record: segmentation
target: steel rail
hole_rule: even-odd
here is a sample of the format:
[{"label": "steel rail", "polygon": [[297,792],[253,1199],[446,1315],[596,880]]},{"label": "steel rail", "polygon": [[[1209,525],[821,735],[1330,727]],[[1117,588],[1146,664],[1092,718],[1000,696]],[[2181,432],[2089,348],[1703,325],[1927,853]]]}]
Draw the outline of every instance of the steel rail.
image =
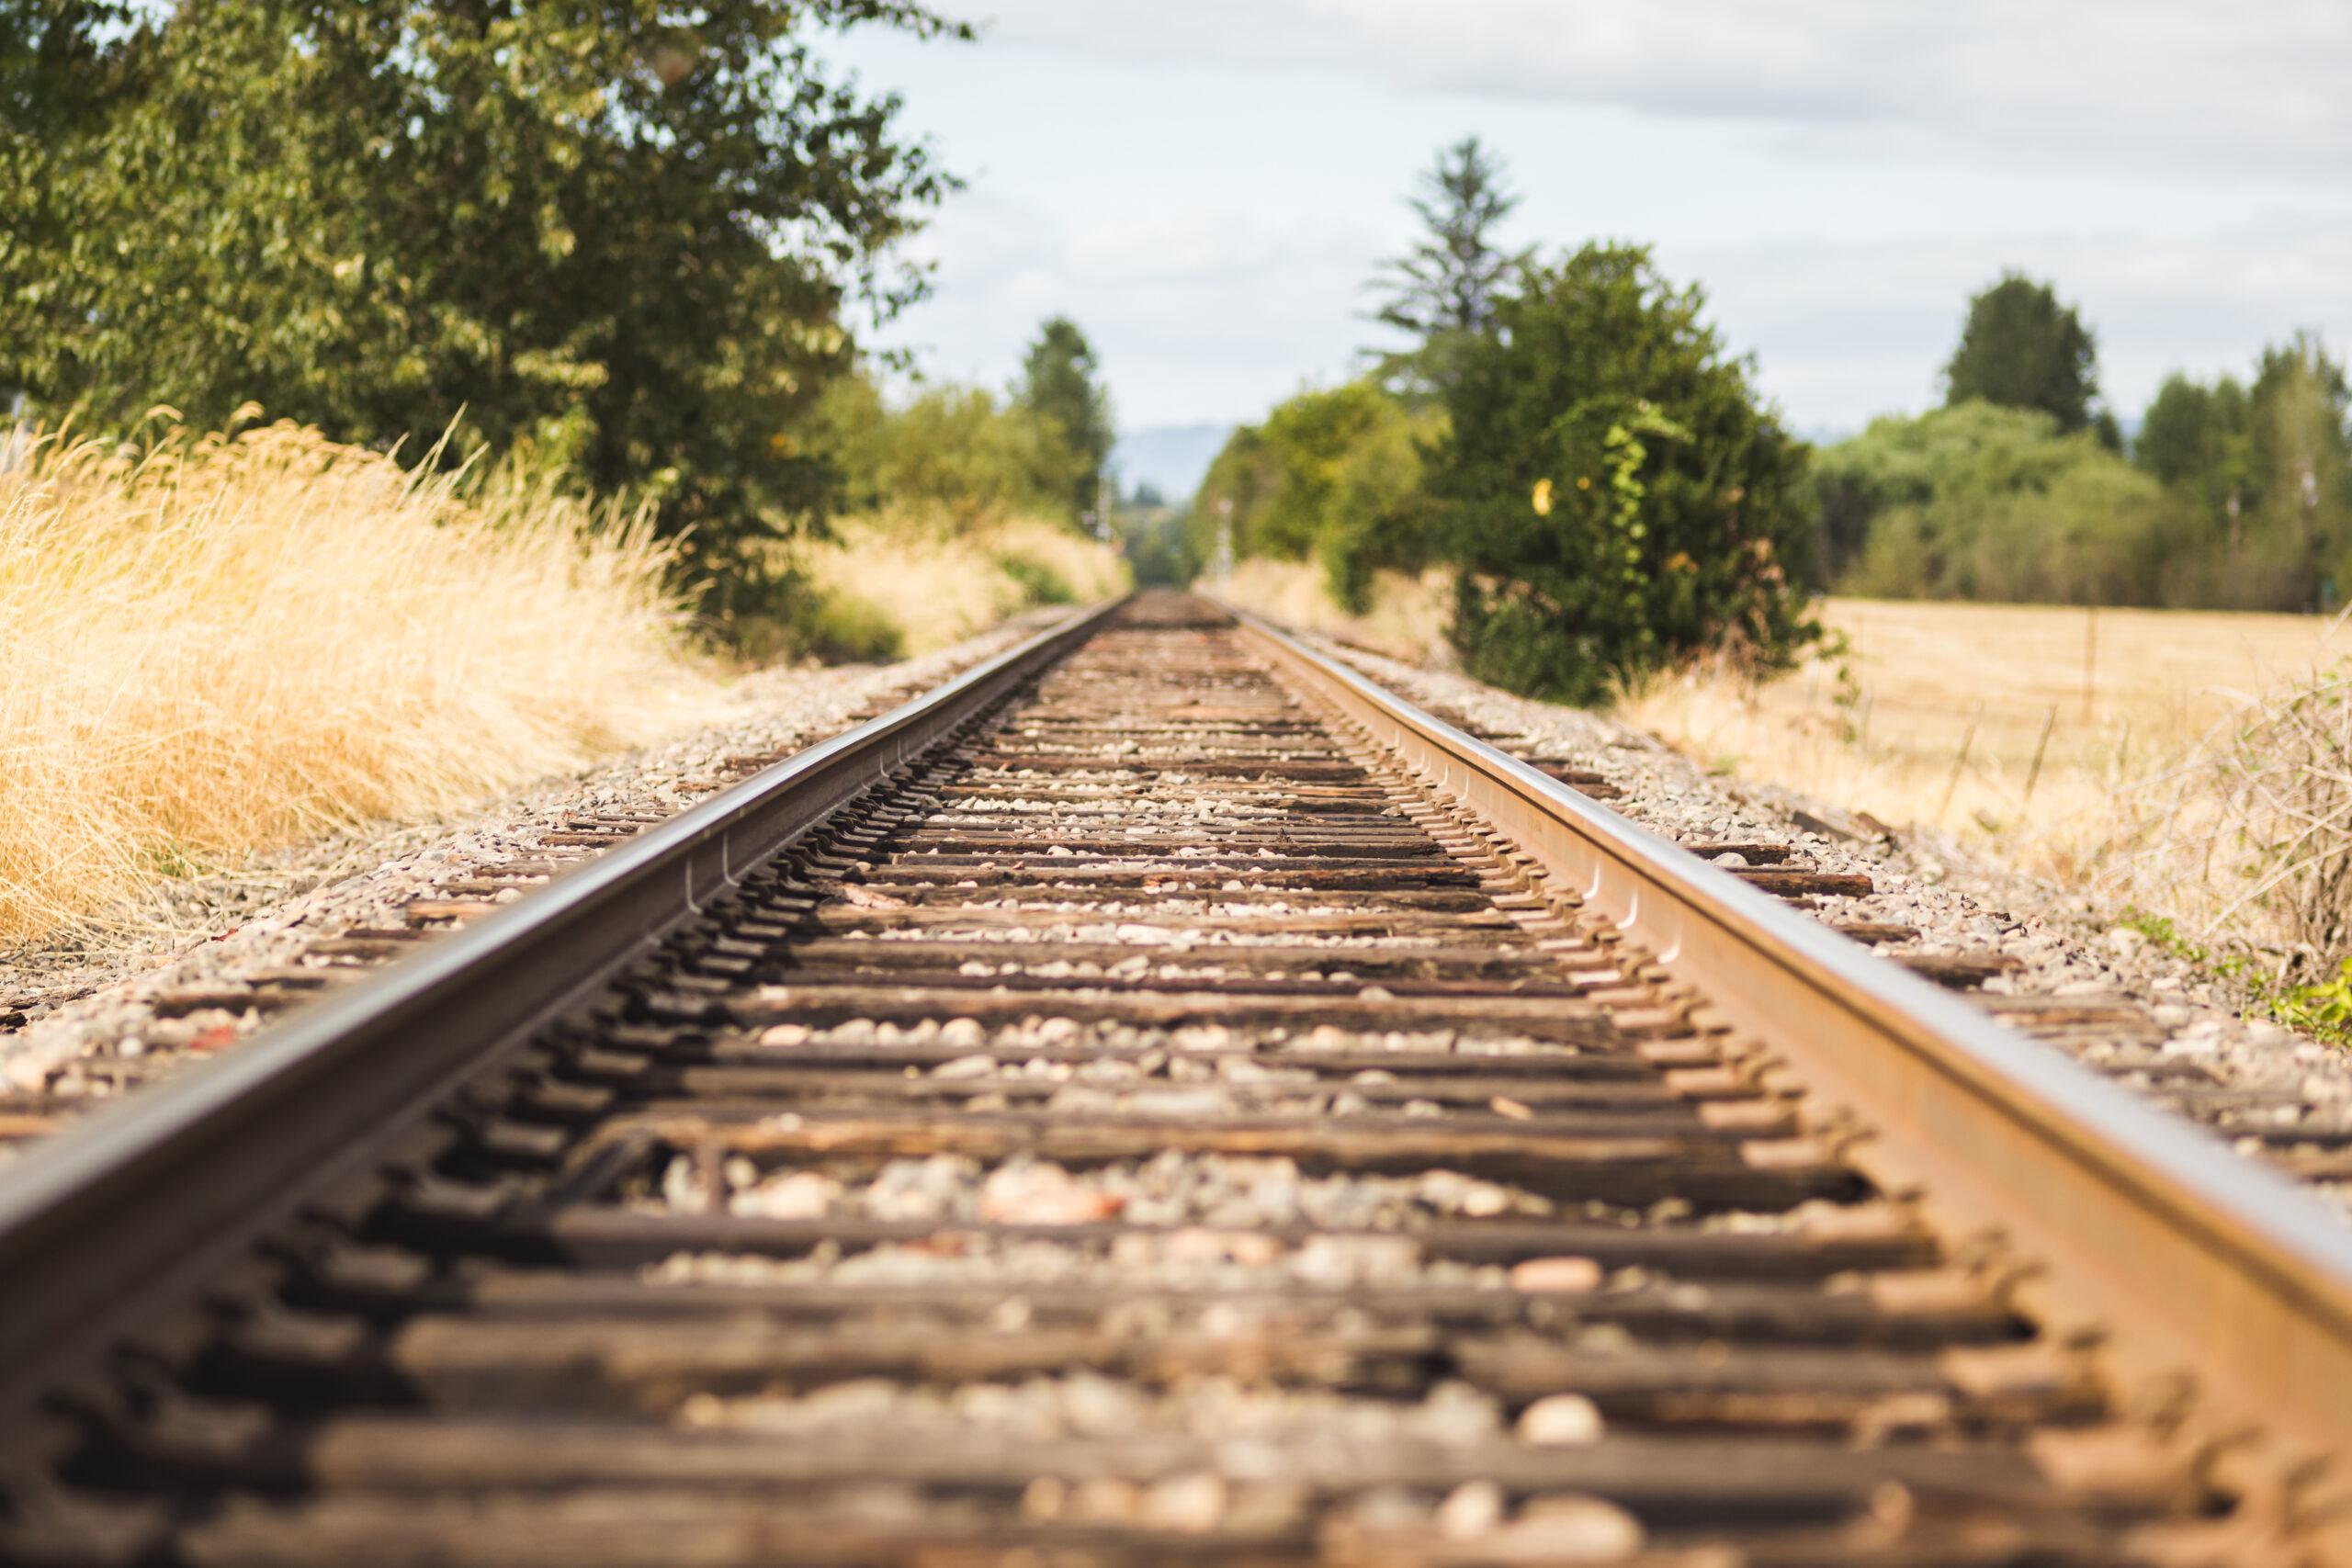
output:
[{"label": "steel rail", "polygon": [[34,1147],[0,1174],[0,1420],[104,1344],[127,1312],[150,1310],[340,1175],[374,1158],[390,1131],[418,1122],[458,1080],[524,1045],[537,1027],[580,1001],[635,957],[827,817],[987,710],[1082,642],[1124,599],[1090,609],[898,708],[786,760],[616,848],[523,901],[277,1024],[231,1054],[119,1103]]},{"label": "steel rail", "polygon": [[2132,1094],[1522,762],[1464,733],[1246,613],[1237,612],[1250,646],[1300,686],[1321,696],[1438,788],[1484,818],[1677,975],[1698,982],[1722,1019],[1786,1059],[1826,1104],[1849,1109],[1871,1136],[1854,1155],[1883,1184],[1917,1185],[1956,1235],[1997,1229],[2049,1269],[2044,1295],[2054,1308],[2111,1332],[2116,1365],[2132,1376],[2179,1378],[2225,1405],[2224,1419],[2267,1427],[2278,1457],[2305,1467],[2303,1500],[2316,1510],[2341,1503],[2352,1454],[2352,1226],[2292,1181],[2236,1156],[2207,1131],[2161,1113]]}]

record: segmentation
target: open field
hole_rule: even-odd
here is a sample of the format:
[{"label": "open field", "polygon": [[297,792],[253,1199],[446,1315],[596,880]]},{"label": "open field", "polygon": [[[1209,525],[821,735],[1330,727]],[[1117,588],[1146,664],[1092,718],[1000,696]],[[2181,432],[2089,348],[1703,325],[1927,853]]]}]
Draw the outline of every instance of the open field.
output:
[{"label": "open field", "polygon": [[2255,757],[2241,742],[2266,696],[2305,686],[2352,646],[2336,620],[2307,616],[1838,600],[1826,602],[1823,619],[1846,643],[1775,682],[1751,684],[1736,672],[1704,666],[1656,681],[1625,700],[1621,716],[1717,770],[1798,790],[1896,824],[1938,827],[1994,859],[2104,900],[2177,916],[2202,935],[2272,943],[2284,939],[2278,922],[2247,902],[2250,868],[2242,827],[2267,835],[2275,823],[2247,819],[2227,798]]},{"label": "open field", "polygon": [[[1623,701],[1620,715],[1716,770],[1803,792],[1899,825],[1939,828],[1974,853],[2090,897],[2103,907],[2166,916],[2197,942],[2279,954],[2281,975],[2294,952],[2323,963],[2341,945],[2339,899],[2327,886],[2352,798],[2332,782],[2311,794],[2307,761],[2338,744],[2324,732],[2342,722],[2340,699],[2291,709],[2280,700],[2315,688],[2352,644],[2334,617],[1829,599],[1824,622],[1846,640],[1789,675],[1759,684],[1706,665],[1657,680]],[[2292,710],[2312,721],[2272,727]]]},{"label": "open field", "polygon": [[[1963,735],[1975,727],[1962,777],[1982,789],[1968,810],[2018,811],[2036,750],[2045,750],[2044,773],[2088,765],[2131,773],[2135,751],[2143,761],[2182,753],[2259,695],[2352,651],[2352,641],[2333,618],[2290,615],[1829,599],[1824,605],[1824,623],[1847,639],[1847,658],[1820,660],[1757,694],[1761,712],[1792,725],[1821,720],[1832,707],[1858,732],[1858,743],[1930,778],[1939,790]],[[1906,795],[1888,800],[1889,807],[1918,818],[1930,803]]]}]

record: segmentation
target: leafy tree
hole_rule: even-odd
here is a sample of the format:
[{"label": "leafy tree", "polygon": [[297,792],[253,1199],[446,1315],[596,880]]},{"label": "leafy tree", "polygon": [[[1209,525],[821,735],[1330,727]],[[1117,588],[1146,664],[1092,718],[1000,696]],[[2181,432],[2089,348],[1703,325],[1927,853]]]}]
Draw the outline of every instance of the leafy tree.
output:
[{"label": "leafy tree", "polygon": [[1069,502],[1072,461],[1061,427],[1016,402],[1005,402],[985,389],[950,385],[926,387],[893,407],[865,369],[831,382],[819,404],[809,444],[841,475],[843,504],[854,510],[926,511],[956,526],[1021,513],[1065,518]]},{"label": "leafy tree", "polygon": [[2334,360],[2314,334],[2300,333],[2287,344],[2265,348],[2249,395],[2249,460],[2261,505],[2271,526],[2300,542],[2301,562],[2294,609],[2331,608],[2336,595],[2324,559],[2346,544],[2347,488],[2352,486],[2352,439],[2347,439],[2346,417],[2352,396],[2344,367]]},{"label": "leafy tree", "polygon": [[1504,186],[1502,164],[1472,136],[1441,152],[1433,168],[1419,176],[1419,193],[1408,198],[1426,232],[1404,255],[1385,265],[1371,286],[1387,295],[1373,318],[1417,339],[1413,351],[1382,356],[1382,376],[1417,389],[1442,384],[1450,377],[1449,363],[1462,339],[1483,331],[1492,319],[1497,295],[1526,254],[1505,253],[1494,243],[1493,234],[1519,202]]},{"label": "leafy tree", "polygon": [[2300,333],[2287,344],[2264,349],[2250,385],[2225,375],[2208,384],[2179,374],[2168,378],[2147,410],[2133,454],[2134,465],[2163,485],[2175,515],[2166,603],[2289,610],[2327,607],[2337,595],[2330,585],[2352,572],[2352,399],[2344,371],[2315,336]]},{"label": "leafy tree", "polygon": [[1102,472],[1115,438],[1108,390],[1100,384],[1098,358],[1082,331],[1066,317],[1055,316],[1045,321],[1028,351],[1014,392],[1018,403],[1056,431],[1065,458],[1064,491],[1072,519],[1097,507]]},{"label": "leafy tree", "polygon": [[[2037,409],[2052,415],[2063,434],[2092,426],[2098,393],[2096,341],[2073,307],[2061,305],[2052,288],[2012,271],[1972,299],[1962,340],[1945,371],[1950,406],[1973,399],[2006,407]],[[2120,444],[2110,420],[2102,428],[2102,439],[2113,449]]]},{"label": "leafy tree", "polygon": [[2223,376],[2211,388],[2177,372],[2167,378],[2146,411],[2132,451],[2133,464],[2163,484],[2207,488],[2213,480],[2236,480],[2234,487],[2243,491],[2248,410],[2245,389],[2233,378]]},{"label": "leafy tree", "polygon": [[[1195,503],[1196,528],[1213,528],[1229,501],[1238,553],[1318,561],[1334,602],[1356,614],[1367,607],[1374,572],[1384,567],[1417,567],[1424,558],[1421,448],[1442,426],[1434,410],[1412,409],[1369,378],[1332,389],[1304,391],[1276,407],[1260,425],[1238,428],[1204,479]],[[1214,539],[1201,536],[1194,547],[1204,558],[1214,549]]]},{"label": "leafy tree", "polygon": [[[688,534],[696,569],[737,586],[757,578],[767,537],[821,514],[831,477],[791,434],[823,384],[851,361],[848,306],[887,314],[921,292],[921,276],[892,265],[892,247],[950,182],[892,130],[897,104],[828,76],[814,50],[825,30],[870,22],[928,36],[956,30],[911,0],[182,0],[161,22],[127,33],[108,6],[47,10],[70,21],[28,34],[41,0],[8,0],[10,105],[56,91],[96,106],[62,133],[10,118],[0,152],[0,383],[23,389],[38,414],[122,429],[158,401],[217,425],[250,399],[344,440],[422,448],[463,409],[459,445],[531,446],[594,485],[658,499],[664,530]],[[40,38],[28,90],[19,39]]]},{"label": "leafy tree", "polygon": [[1129,493],[1119,522],[1125,558],[1136,585],[1181,587],[1193,580],[1203,565],[1196,552],[1192,515],[1185,507],[1170,505],[1152,484],[1145,481]]},{"label": "leafy tree", "polygon": [[1819,630],[1803,613],[1811,544],[1804,445],[1789,435],[1749,387],[1747,363],[1729,357],[1702,315],[1701,291],[1669,286],[1640,246],[1590,245],[1554,265],[1524,265],[1515,291],[1498,298],[1491,330],[1464,341],[1457,375],[1442,395],[1451,425],[1430,455],[1434,549],[1458,569],[1453,638],[1473,674],[1525,694],[1577,702],[1602,697],[1611,682],[1698,650],[1737,642],[1764,668],[1783,664]]},{"label": "leafy tree", "polygon": [[140,39],[130,6],[113,0],[0,0],[0,130],[12,139],[38,134],[48,141],[82,136],[100,121],[126,85],[128,45]]}]

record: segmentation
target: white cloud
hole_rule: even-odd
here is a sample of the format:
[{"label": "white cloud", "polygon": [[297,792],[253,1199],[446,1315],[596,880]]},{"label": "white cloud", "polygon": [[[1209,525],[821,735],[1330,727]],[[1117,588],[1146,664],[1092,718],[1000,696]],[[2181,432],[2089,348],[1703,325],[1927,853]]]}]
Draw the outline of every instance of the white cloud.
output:
[{"label": "white cloud", "polygon": [[921,243],[944,261],[941,291],[884,335],[883,342],[913,349],[930,374],[1001,385],[1043,317],[1066,312],[1086,328],[1116,392],[1120,423],[1128,429],[1224,417],[1261,409],[1296,389],[1304,378],[1341,374],[1370,329],[1351,317],[1364,254],[1378,249],[1377,237],[1351,222],[1209,209],[1061,220],[1012,200],[974,196],[952,205]]},{"label": "white cloud", "polygon": [[1624,107],[1668,117],[1757,120],[1778,125],[1795,145],[1823,155],[1911,156],[2130,169],[2142,174],[2267,180],[2346,189],[2352,143],[2352,6],[2284,0],[1948,0],[1930,6],[1861,0],[966,0],[997,39],[1137,62],[1329,66],[1404,89]]},{"label": "white cloud", "polygon": [[908,91],[909,111],[972,182],[917,244],[941,262],[939,294],[888,332],[936,374],[1003,383],[1044,314],[1072,314],[1102,350],[1125,427],[1253,418],[1306,380],[1346,374],[1374,331],[1361,319],[1367,275],[1411,232],[1399,195],[1436,146],[1475,129],[1500,152],[1525,198],[1507,239],[1562,246],[1600,234],[1653,240],[1668,276],[1705,285],[1728,343],[1758,355],[1761,381],[1801,429],[1839,428],[1933,399],[1969,296],[2011,265],[2052,281],[2099,333],[2107,386],[2119,411],[2135,413],[2169,369],[2244,370],[2262,344],[2307,325],[2352,348],[2352,116],[2315,108],[2351,85],[2352,7],[2216,7],[1950,0],[1944,8],[1790,0],[1774,8],[1699,0],[1600,6],[1582,0],[961,0],[1000,10],[994,42],[974,50],[869,45],[852,62]]}]

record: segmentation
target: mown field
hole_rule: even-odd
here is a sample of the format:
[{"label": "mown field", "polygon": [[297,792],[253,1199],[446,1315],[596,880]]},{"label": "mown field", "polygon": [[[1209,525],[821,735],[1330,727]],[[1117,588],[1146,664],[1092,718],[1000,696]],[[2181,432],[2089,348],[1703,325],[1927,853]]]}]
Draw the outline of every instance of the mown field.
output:
[{"label": "mown field", "polygon": [[1924,823],[1982,835],[2057,824],[2075,812],[2098,812],[2119,786],[2150,778],[2229,730],[2249,703],[2352,651],[2352,638],[2332,617],[1831,599],[1824,604],[1823,621],[1844,642],[1786,678],[1752,685],[1709,669],[1655,682],[1624,704],[1625,716],[1713,765],[1823,795],[1894,823]]}]

